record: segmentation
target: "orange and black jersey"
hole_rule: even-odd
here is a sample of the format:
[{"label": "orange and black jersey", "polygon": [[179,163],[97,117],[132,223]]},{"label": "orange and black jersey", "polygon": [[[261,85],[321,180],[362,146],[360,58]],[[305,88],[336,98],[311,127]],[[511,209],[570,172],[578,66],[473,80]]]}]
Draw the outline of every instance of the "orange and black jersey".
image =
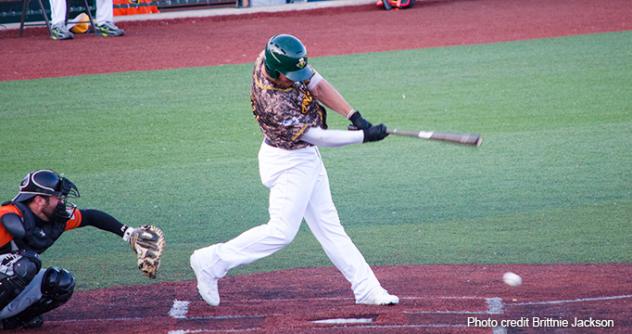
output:
[{"label": "orange and black jersey", "polygon": [[27,206],[13,203],[9,203],[0,207],[0,222],[2,222],[5,215],[13,214],[19,216],[24,229],[24,235],[16,237],[5,227],[4,222],[0,224],[0,254],[8,253],[14,251],[16,247],[21,250],[31,250],[41,254],[52,245],[60,237],[63,232],[84,226],[91,225],[103,230],[109,231],[122,237],[127,227],[111,216],[98,210],[89,209],[87,210],[76,210],[71,218],[65,221],[50,222],[44,221],[33,214]]}]

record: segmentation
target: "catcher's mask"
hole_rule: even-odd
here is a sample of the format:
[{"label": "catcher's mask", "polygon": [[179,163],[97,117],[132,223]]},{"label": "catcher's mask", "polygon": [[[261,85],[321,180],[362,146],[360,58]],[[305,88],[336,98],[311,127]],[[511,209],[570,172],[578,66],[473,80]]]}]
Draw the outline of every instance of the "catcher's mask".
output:
[{"label": "catcher's mask", "polygon": [[67,199],[80,197],[79,191],[73,182],[51,170],[38,170],[29,173],[24,177],[19,187],[19,191],[12,201],[15,202],[27,202],[36,196],[54,196],[59,197],[60,201],[55,210],[55,217],[63,219],[70,219],[76,209],[76,205]]},{"label": "catcher's mask", "polygon": [[312,67],[308,63],[307,50],[301,41],[293,35],[285,34],[280,34],[272,37],[267,43],[265,50],[265,66],[268,73],[273,79],[278,79],[280,73],[284,74],[287,78],[295,82],[307,80],[313,75],[314,71]]}]

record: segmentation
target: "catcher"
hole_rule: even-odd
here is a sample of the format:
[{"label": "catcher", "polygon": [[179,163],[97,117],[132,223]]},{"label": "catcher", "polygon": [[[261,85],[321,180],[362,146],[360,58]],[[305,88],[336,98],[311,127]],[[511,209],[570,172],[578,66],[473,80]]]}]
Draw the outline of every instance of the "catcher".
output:
[{"label": "catcher", "polygon": [[75,285],[75,278],[68,270],[58,267],[42,268],[40,254],[53,245],[63,232],[76,228],[90,225],[115,234],[127,241],[137,256],[139,269],[150,278],[155,278],[165,244],[163,232],[158,227],[146,225],[134,228],[121,224],[118,220],[104,212],[92,209],[79,209],[68,199],[79,196],[79,191],[73,182],[51,170],[37,170],[27,174],[21,182],[17,196],[11,201],[3,203],[0,207],[0,328],[5,329],[28,328],[37,328],[43,325],[42,314],[61,306],[71,298]]}]

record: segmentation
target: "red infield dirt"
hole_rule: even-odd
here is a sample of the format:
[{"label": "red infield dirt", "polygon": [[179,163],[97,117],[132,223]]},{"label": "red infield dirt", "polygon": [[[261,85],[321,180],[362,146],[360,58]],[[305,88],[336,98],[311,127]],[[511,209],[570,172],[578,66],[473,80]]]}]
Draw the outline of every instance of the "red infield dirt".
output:
[{"label": "red infield dirt", "polygon": [[[198,297],[193,281],[125,287],[77,292],[69,303],[45,316],[46,323],[42,329],[21,332],[38,333],[165,333],[174,334],[197,333],[525,333],[632,333],[632,264],[584,265],[429,265],[378,267],[376,273],[387,289],[401,297],[401,305],[386,307],[355,306],[347,281],[333,268],[302,269],[229,277],[221,281],[222,305],[216,308],[209,307]],[[628,0],[595,1],[591,0],[485,0],[453,1],[421,1],[411,10],[384,12],[370,6],[285,13],[120,24],[127,30],[127,37],[108,39],[87,35],[79,36],[73,41],[50,41],[44,29],[29,29],[23,38],[17,38],[17,31],[0,31],[0,81],[141,70],[150,70],[251,62],[271,35],[284,32],[296,34],[308,45],[311,57],[318,56],[506,41],[615,31],[632,30],[632,3]],[[505,271],[515,271],[525,279],[522,286],[511,288],[500,280]],[[609,325],[612,319],[615,327],[605,329],[571,327],[577,317],[584,325]],[[315,323],[332,319],[346,319],[357,323]],[[515,320],[514,326],[502,329],[503,320]]]},{"label": "red infield dirt", "polygon": [[[334,267],[289,270],[228,277],[220,281],[221,303],[220,307],[209,307],[197,294],[195,283],[190,281],[77,292],[66,305],[46,315],[44,327],[30,333],[99,333],[165,333],[174,334],[197,333],[488,333],[584,333],[589,332],[632,333],[632,266],[625,264],[585,265],[425,265],[376,267],[376,274],[386,288],[400,297],[401,303],[395,306],[356,306],[349,285]],[[501,281],[505,271],[514,271],[523,277],[523,285],[511,288]],[[613,327],[603,329],[570,327],[576,319],[595,326],[596,321],[612,321]],[[501,329],[502,320],[521,321],[511,328]],[[313,321],[333,321],[330,319],[344,319],[359,323],[317,323]],[[569,321],[566,327],[553,321]]]},{"label": "red infield dirt", "polygon": [[101,38],[92,34],[82,35],[71,41],[51,41],[45,29],[28,29],[21,39],[16,30],[0,32],[0,81],[141,70],[151,70],[252,62],[269,37],[278,33],[291,33],[297,35],[308,45],[311,57],[333,55],[505,41],[628,30],[632,30],[632,3],[628,0],[597,1],[593,0],[446,0],[425,1],[419,0],[413,9],[385,12],[372,5],[358,6],[341,9],[325,9],[241,16],[121,23],[128,35],[123,38]]}]

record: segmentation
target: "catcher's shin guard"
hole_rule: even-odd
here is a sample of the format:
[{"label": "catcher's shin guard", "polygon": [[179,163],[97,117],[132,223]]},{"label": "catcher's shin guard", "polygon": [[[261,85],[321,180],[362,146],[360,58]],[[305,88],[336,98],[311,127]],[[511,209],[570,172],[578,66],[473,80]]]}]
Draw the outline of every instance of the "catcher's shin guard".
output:
[{"label": "catcher's shin guard", "polygon": [[0,260],[0,310],[4,309],[11,301],[21,293],[37,274],[41,267],[41,263],[37,254],[29,251],[19,254],[5,254]]},{"label": "catcher's shin guard", "polygon": [[74,277],[70,272],[62,268],[52,267],[47,269],[44,275],[41,286],[42,297],[23,311],[13,317],[3,320],[6,329],[7,324],[18,326],[13,328],[23,327],[28,324],[39,318],[42,314],[52,310],[66,303],[71,297],[74,291],[75,283]]},{"label": "catcher's shin guard", "polygon": [[47,269],[42,282],[42,292],[44,297],[47,297],[56,302],[59,303],[58,306],[68,301],[71,297],[74,291],[75,285],[75,278],[70,272],[65,269],[56,267],[52,267]]}]

